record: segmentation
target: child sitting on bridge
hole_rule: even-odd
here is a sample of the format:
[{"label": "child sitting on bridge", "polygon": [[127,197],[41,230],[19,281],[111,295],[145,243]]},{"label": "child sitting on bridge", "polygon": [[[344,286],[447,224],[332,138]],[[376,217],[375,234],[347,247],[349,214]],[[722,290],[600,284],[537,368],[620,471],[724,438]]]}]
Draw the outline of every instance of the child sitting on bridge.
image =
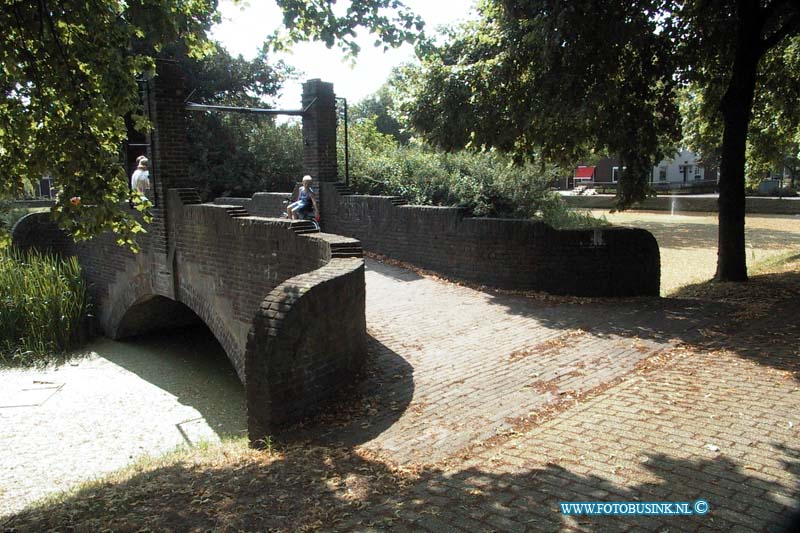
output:
[{"label": "child sitting on bridge", "polygon": [[313,205],[315,218],[319,218],[319,212],[316,198],[312,189],[311,190],[312,177],[307,175],[302,178],[302,185],[299,190],[298,195],[298,200],[292,203],[287,206],[287,214],[289,219],[296,219],[297,215],[302,216]]}]

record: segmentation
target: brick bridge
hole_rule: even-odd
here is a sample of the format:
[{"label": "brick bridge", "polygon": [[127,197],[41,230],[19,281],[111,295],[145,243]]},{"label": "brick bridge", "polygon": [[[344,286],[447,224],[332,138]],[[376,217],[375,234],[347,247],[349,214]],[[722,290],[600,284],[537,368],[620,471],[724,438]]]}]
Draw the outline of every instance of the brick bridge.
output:
[{"label": "brick bridge", "polygon": [[319,191],[324,234],[308,222],[279,219],[286,193],[258,193],[251,198],[221,199],[202,204],[187,167],[186,81],[175,64],[162,61],[144,96],[155,127],[148,141],[154,199],[153,218],[140,242],[141,251],[137,255],[116,245],[113,236],[106,235],[76,245],[41,213],[22,218],[12,233],[18,246],[48,248],[79,258],[91,287],[99,326],[105,334],[115,339],[201,321],[208,326],[225,350],[247,391],[249,436],[254,443],[278,426],[293,423],[313,413],[357,374],[366,356],[365,283],[361,243],[373,251],[465,280],[498,287],[592,296],[658,295],[660,271],[658,247],[652,235],[642,230],[616,228],[560,232],[540,222],[470,218],[457,208],[409,206],[400,198],[356,195],[337,182],[335,98],[332,85],[315,79],[304,83],[303,104],[304,166]]}]

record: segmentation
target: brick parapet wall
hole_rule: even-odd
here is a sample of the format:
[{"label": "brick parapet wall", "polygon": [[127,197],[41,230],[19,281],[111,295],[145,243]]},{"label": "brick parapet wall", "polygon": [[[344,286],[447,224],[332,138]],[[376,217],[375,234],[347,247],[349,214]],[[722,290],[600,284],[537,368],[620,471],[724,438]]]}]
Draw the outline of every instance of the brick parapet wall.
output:
[{"label": "brick parapet wall", "polygon": [[234,205],[241,206],[248,210],[253,215],[272,218],[280,217],[286,210],[287,202],[292,198],[292,193],[278,193],[260,192],[255,194],[250,198],[216,198],[213,203],[220,205]]},{"label": "brick parapet wall", "polygon": [[418,206],[395,206],[390,197],[339,194],[331,184],[322,184],[326,201],[323,206],[322,221],[324,230],[360,239],[365,250],[376,252],[451,276],[500,288],[547,291],[551,293],[587,296],[617,296],[658,295],[660,280],[660,259],[657,243],[650,233],[643,230],[620,228],[607,228],[596,230],[559,231],[541,222],[519,220],[464,217],[464,211],[457,208]]},{"label": "brick parapet wall", "polygon": [[299,235],[293,229],[296,223],[285,219],[243,216],[236,205],[212,204],[183,205],[176,191],[170,191],[169,209],[172,221],[171,232],[175,244],[174,261],[178,266],[177,299],[187,304],[200,315],[216,335],[231,358],[242,380],[246,379],[244,355],[247,338],[255,314],[265,296],[286,280],[299,274],[313,271],[325,265],[334,256],[334,250],[345,246],[340,241],[359,247],[356,240],[317,234]]},{"label": "brick parapet wall", "polygon": [[356,258],[334,259],[320,269],[291,278],[276,288],[264,299],[253,323],[246,352],[248,419],[248,430],[251,441],[255,443],[276,428],[293,423],[318,411],[332,395],[341,389],[341,384],[350,382],[363,365],[366,354],[366,339],[364,265],[363,260]]},{"label": "brick parapet wall", "polygon": [[[77,245],[54,225],[46,212],[26,216],[15,226],[13,234],[16,245],[46,249],[68,255],[77,255],[91,288],[102,331],[114,338],[192,321],[179,302],[193,311],[209,327],[219,341],[254,401],[250,408],[267,410],[249,414],[264,429],[272,419],[287,424],[312,411],[314,405],[354,378],[351,371],[365,358],[365,292],[360,243],[352,238],[320,233],[297,234],[298,222],[244,215],[238,205],[184,204],[195,196],[185,189],[168,191],[170,250],[167,255],[153,249],[149,234],[140,241],[142,252],[135,254],[117,244],[109,233]],[[293,317],[307,317],[295,322],[293,318],[271,333],[256,324],[266,298],[277,293],[295,293]],[[274,351],[287,346],[292,346],[298,368],[292,376],[303,375],[302,395],[290,392],[300,390],[278,376],[285,374],[293,361]],[[175,284],[164,289],[158,280],[166,270]],[[298,336],[314,340],[298,348],[291,339]],[[252,383],[248,366],[259,374]],[[268,390],[253,390],[270,383]],[[254,351],[246,359],[247,347]]]}]

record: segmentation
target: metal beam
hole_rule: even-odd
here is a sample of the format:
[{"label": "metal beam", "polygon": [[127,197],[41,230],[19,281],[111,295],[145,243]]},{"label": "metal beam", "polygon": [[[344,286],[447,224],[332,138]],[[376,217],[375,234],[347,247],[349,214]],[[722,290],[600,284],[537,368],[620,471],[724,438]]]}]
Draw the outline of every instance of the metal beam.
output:
[{"label": "metal beam", "polygon": [[185,102],[185,108],[188,111],[209,111],[230,112],[250,114],[281,115],[300,116],[304,116],[310,107],[316,102],[317,98],[314,98],[310,104],[301,110],[281,110],[262,108],[239,107],[231,106],[202,104],[191,102]]},{"label": "metal beam", "polygon": [[186,110],[191,111],[211,111],[230,112],[252,114],[281,115],[304,116],[304,110],[282,110],[259,108],[237,107],[232,106],[212,105],[200,104],[191,102],[187,102],[185,105]]}]

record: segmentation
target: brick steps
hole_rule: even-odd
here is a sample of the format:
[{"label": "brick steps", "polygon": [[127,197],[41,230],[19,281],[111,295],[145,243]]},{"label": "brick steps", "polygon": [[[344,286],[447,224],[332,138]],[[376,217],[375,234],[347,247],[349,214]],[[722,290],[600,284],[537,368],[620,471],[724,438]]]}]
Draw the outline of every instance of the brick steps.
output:
[{"label": "brick steps", "polygon": [[182,203],[185,205],[201,204],[201,199],[196,189],[192,188],[178,188],[174,190],[176,190]]},{"label": "brick steps", "polygon": [[363,257],[363,249],[359,243],[331,243],[330,245],[332,258],[341,258],[354,257],[359,258]]},{"label": "brick steps", "polygon": [[354,191],[351,188],[344,184],[340,182],[333,182],[333,185],[339,195],[344,196],[354,195]]},{"label": "brick steps", "polygon": [[231,218],[236,218],[249,216],[251,214],[243,207],[228,207],[224,209]]},{"label": "brick steps", "polygon": [[300,234],[319,233],[319,229],[312,221],[308,220],[300,220],[291,222],[291,228],[296,234]]}]

